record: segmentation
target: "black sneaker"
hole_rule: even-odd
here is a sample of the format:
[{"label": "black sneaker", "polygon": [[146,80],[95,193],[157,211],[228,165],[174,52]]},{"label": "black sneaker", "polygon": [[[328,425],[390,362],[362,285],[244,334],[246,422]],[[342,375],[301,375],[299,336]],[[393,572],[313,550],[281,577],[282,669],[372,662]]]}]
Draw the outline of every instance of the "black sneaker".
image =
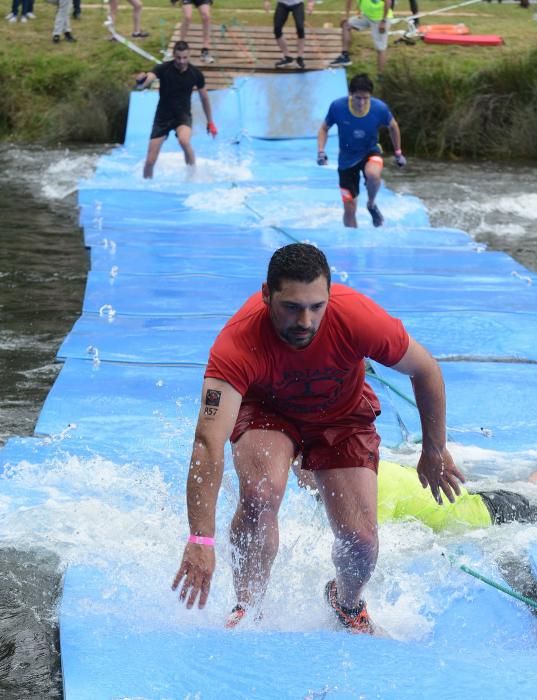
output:
[{"label": "black sneaker", "polygon": [[335,580],[329,580],[325,587],[325,599],[343,627],[353,634],[374,634],[374,627],[368,615],[365,601],[361,600],[356,608],[350,609],[344,607],[340,605],[337,599],[337,588]]},{"label": "black sneaker", "polygon": [[64,37],[65,41],[70,42],[75,42],[77,41],[75,37],[69,32],[64,32]]},{"label": "black sneaker", "polygon": [[59,43],[61,38],[60,35],[56,35],[58,34],[54,35],[53,35],[52,39],[53,43]]},{"label": "black sneaker", "polygon": [[376,204],[372,206],[367,205],[367,209],[372,217],[373,226],[378,227],[382,226],[384,222],[384,218],[381,213],[377,205]]},{"label": "black sneaker", "polygon": [[331,61],[329,65],[334,67],[341,66],[349,66],[353,64],[348,53],[342,52],[337,58]]},{"label": "black sneaker", "polygon": [[303,57],[300,56],[296,58],[296,63],[299,69],[303,70],[305,69],[305,63]]},{"label": "black sneaker", "polygon": [[284,57],[275,63],[275,67],[278,68],[283,68],[288,66],[293,63],[293,58],[289,56],[284,56]]}]

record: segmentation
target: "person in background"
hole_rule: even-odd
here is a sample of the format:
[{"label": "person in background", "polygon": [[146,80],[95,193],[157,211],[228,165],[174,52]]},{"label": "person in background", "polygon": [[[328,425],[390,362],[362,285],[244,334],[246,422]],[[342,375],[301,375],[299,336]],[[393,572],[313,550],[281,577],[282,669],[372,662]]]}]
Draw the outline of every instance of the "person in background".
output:
[{"label": "person in background", "polygon": [[[297,38],[297,53],[296,64],[301,70],[305,69],[304,56],[305,34],[305,12],[303,0],[277,0],[273,21],[274,33],[277,43],[282,52],[282,58],[275,63],[276,68],[283,68],[288,67],[295,61],[289,54],[287,43],[283,36],[283,28],[291,12],[295,23]],[[307,0],[307,13],[312,14],[314,6],[314,0]],[[264,7],[266,12],[270,12],[270,0],[264,0]]]},{"label": "person in background", "polygon": [[339,184],[344,209],[343,220],[344,226],[357,228],[356,212],[359,188],[360,172],[364,177],[368,196],[367,207],[375,227],[383,226],[384,219],[376,203],[376,197],[380,188],[383,160],[378,142],[378,131],[380,127],[388,128],[393,146],[397,165],[402,168],[407,164],[401,150],[401,142],[399,126],[384,102],[372,96],[374,86],[367,74],[360,74],[353,77],[349,84],[349,94],[332,102],[318,133],[318,148],[317,163],[322,166],[327,165],[328,159],[325,150],[329,130],[333,125],[337,125],[339,138],[339,155],[338,162]]},{"label": "person in background", "polygon": [[[210,32],[211,6],[214,0],[182,0],[183,20],[181,26],[180,37],[182,41],[186,41],[191,25],[192,19],[193,5],[197,8],[199,12],[202,24],[202,39],[201,60],[206,64],[212,64],[215,60],[210,52],[211,46]],[[177,0],[171,0],[172,4],[176,6]]]},{"label": "person in background", "polygon": [[35,16],[31,10],[30,3],[29,5],[30,0],[12,0],[11,12],[4,17],[10,23],[16,23],[19,19],[19,7],[21,10],[20,22],[25,23],[30,19],[35,18]]},{"label": "person in background", "polygon": [[142,90],[146,88],[158,77],[160,84],[160,96],[154,120],[143,174],[144,178],[152,178],[154,166],[158,158],[162,146],[171,131],[175,131],[187,165],[191,166],[195,165],[195,155],[190,142],[192,133],[191,97],[194,87],[197,89],[207,121],[207,132],[216,138],[217,130],[212,119],[211,107],[203,73],[189,63],[189,45],[183,41],[179,41],[174,45],[173,60],[156,65],[151,71],[137,75],[137,89]]},{"label": "person in background", "polygon": [[[131,34],[132,38],[138,38],[142,39],[150,36],[149,32],[142,30],[141,25],[141,16],[143,5],[141,0],[127,0],[132,7],[133,26],[133,30]],[[117,14],[118,10],[119,0],[109,0],[109,6],[110,20],[114,29],[116,26]]]},{"label": "person in background", "polygon": [[278,514],[286,488],[290,466],[299,458],[302,468],[312,473],[334,535],[332,558],[336,575],[325,584],[325,600],[339,623],[351,633],[374,633],[362,592],[375,568],[378,554],[377,509],[377,477],[380,439],[373,424],[380,411],[379,400],[365,380],[365,358],[371,358],[411,378],[422,427],[422,450],[417,469],[422,488],[429,487],[435,500],[442,504],[442,492],[451,503],[460,492],[459,482],[464,480],[446,446],[445,393],[441,370],[430,354],[408,334],[402,323],[366,296],[343,284],[331,283],[330,267],[323,252],[311,244],[295,243],[280,248],[272,255],[261,291],[251,296],[227,323],[212,346],[205,374],[188,478],[186,498],[190,533],[172,587],[188,608],[205,606],[215,568],[214,545],[217,501],[223,475],[225,443],[231,440],[234,464],[239,480],[239,499],[230,530],[236,603],[225,626],[232,629],[248,614],[258,615],[279,545]]},{"label": "person in background", "polygon": [[350,50],[352,30],[361,31],[370,29],[377,54],[377,75],[381,76],[385,65],[390,21],[393,16],[391,5],[391,0],[357,0],[360,12],[358,16],[350,17],[350,12],[353,0],[346,0],[346,17],[342,24],[342,53],[329,64],[333,66],[348,66],[352,64],[349,51]]},{"label": "person in background", "polygon": [[72,43],[76,41],[75,37],[71,34],[70,15],[72,8],[72,0],[59,0],[54,23],[52,39],[53,43],[59,43],[63,34],[65,41]]}]

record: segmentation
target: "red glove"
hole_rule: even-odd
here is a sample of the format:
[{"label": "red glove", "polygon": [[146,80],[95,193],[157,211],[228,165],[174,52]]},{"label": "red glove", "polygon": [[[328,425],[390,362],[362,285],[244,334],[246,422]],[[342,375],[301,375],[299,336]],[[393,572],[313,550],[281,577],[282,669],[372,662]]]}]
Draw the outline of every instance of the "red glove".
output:
[{"label": "red glove", "polygon": [[208,122],[207,125],[207,133],[211,135],[214,139],[217,136],[218,132],[216,127],[214,123],[212,122]]}]

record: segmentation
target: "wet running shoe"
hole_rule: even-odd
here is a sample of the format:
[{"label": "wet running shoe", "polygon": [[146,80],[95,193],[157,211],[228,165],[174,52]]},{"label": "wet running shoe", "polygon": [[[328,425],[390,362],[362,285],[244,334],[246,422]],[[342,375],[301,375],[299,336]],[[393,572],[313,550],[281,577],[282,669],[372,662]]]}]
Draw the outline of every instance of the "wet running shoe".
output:
[{"label": "wet running shoe", "polygon": [[246,610],[242,606],[238,604],[232,610],[230,615],[227,620],[225,624],[225,629],[233,629],[239,624],[246,614]]},{"label": "wet running shoe", "polygon": [[337,588],[335,580],[329,580],[325,587],[325,597],[328,604],[331,608],[341,624],[350,632],[354,634],[374,634],[374,627],[368,615],[365,601],[360,600],[357,608],[351,609],[347,609],[340,605],[337,599]]},{"label": "wet running shoe", "polygon": [[299,69],[303,70],[305,69],[305,63],[303,57],[300,56],[296,58],[296,63]]},{"label": "wet running shoe", "polygon": [[373,226],[378,227],[382,226],[384,222],[384,219],[377,205],[372,205],[374,206],[367,205],[367,209],[372,217]]},{"label": "wet running shoe", "polygon": [[275,67],[278,68],[283,68],[287,67],[291,64],[293,63],[293,58],[289,56],[284,56],[284,57],[275,63]]},{"label": "wet running shoe", "polygon": [[353,64],[348,53],[342,52],[337,58],[331,61],[329,65],[334,67],[341,66],[349,66]]}]

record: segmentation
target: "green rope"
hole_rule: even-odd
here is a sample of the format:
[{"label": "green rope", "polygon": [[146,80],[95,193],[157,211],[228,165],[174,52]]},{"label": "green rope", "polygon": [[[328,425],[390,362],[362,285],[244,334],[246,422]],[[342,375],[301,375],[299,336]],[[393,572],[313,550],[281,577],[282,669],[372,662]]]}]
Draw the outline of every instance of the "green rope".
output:
[{"label": "green rope", "polygon": [[518,600],[535,609],[537,609],[537,600],[525,596],[512,589],[489,578],[469,567],[463,564],[456,563],[453,557],[448,557],[450,564],[455,565],[462,571],[468,574],[486,584]]}]

